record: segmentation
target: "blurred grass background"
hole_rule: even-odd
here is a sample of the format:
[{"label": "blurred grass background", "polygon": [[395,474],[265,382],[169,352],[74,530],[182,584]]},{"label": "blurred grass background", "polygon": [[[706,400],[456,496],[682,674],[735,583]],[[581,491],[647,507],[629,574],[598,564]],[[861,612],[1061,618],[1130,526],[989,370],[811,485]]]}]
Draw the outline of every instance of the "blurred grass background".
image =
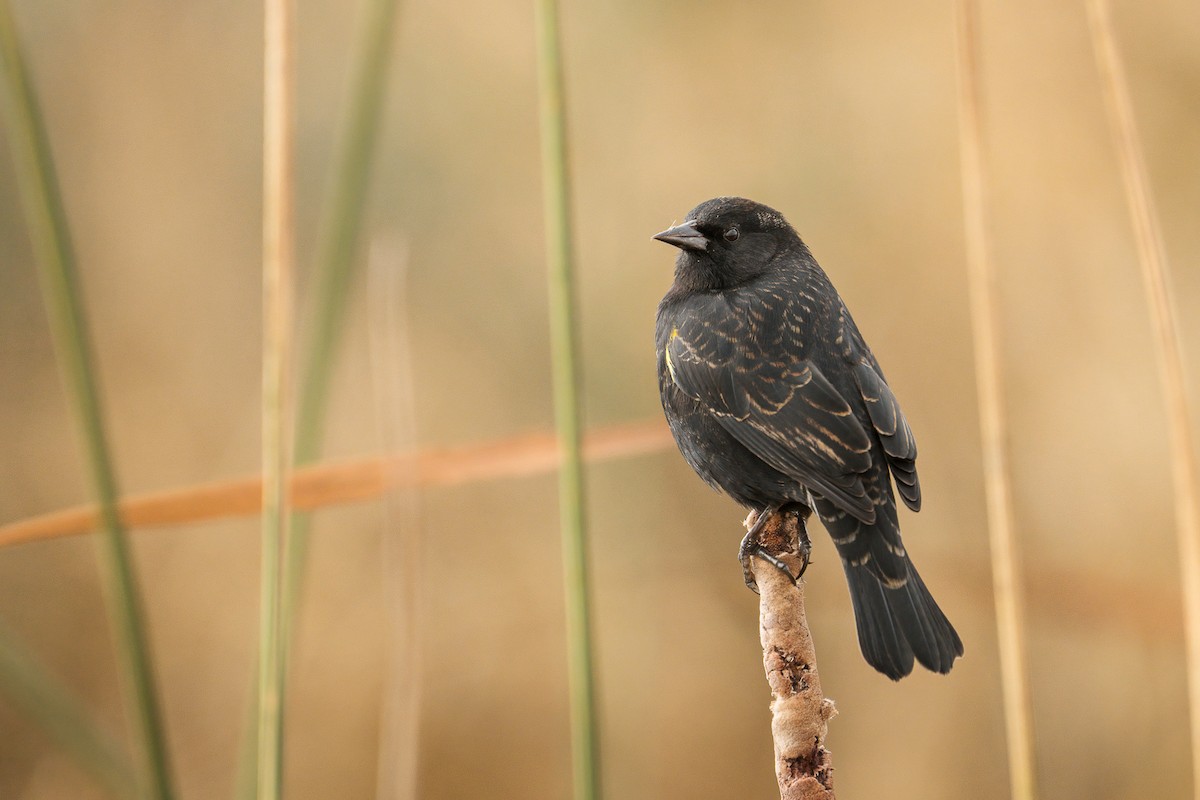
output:
[{"label": "blurred grass background", "polygon": [[[903,520],[913,559],[964,637],[968,655],[947,679],[920,673],[894,686],[861,663],[841,571],[818,530],[808,605],[826,691],[842,711],[830,730],[839,790],[847,797],[1007,797],[959,198],[953,9],[946,4],[632,3],[563,7],[588,425],[658,417],[651,342],[654,307],[670,281],[673,254],[648,238],[713,194],[745,194],[784,211],[830,273],[886,369],[919,439],[926,509]],[[1189,797],[1184,668],[1165,426],[1133,243],[1095,72],[1082,3],[984,5],[984,87],[1018,527],[1029,584],[1030,655],[1043,797]],[[51,138],[76,243],[121,489],[130,494],[258,471],[260,333],[261,7],[222,0],[203,4],[13,2]],[[531,4],[477,0],[454,5],[404,2],[367,231],[405,240],[417,440],[387,446],[456,444],[549,428],[552,422]],[[772,797],[775,789],[754,602],[734,560],[741,515],[669,451],[588,469],[604,769],[608,797]],[[565,798],[570,785],[562,595],[554,476],[425,491],[419,527],[425,550],[420,797]],[[254,665],[259,544],[255,519],[134,532],[179,788],[184,797],[229,796]],[[381,502],[319,512],[289,685],[288,797],[374,797],[387,624],[382,537],[400,533]],[[0,523],[86,501],[85,474],[53,355],[5,142],[0,180]],[[1195,396],[1199,396],[1200,10],[1175,0],[1149,8],[1122,1],[1113,7],[1171,263]],[[91,542],[79,538],[0,550],[0,615],[116,736],[126,737]],[[309,272],[345,96],[360,4],[299,3],[299,266]],[[337,371],[324,451],[334,457],[385,449],[369,344],[379,331],[360,281]],[[0,697],[0,798],[100,798],[92,782]]]}]

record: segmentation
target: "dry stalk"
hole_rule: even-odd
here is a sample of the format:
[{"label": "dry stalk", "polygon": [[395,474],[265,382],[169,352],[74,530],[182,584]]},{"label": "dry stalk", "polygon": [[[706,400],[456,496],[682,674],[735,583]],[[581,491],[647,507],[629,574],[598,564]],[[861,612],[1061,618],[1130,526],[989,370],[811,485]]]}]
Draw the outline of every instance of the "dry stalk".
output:
[{"label": "dry stalk", "polygon": [[1183,599],[1183,618],[1191,736],[1191,753],[1194,793],[1200,797],[1200,491],[1200,465],[1194,449],[1195,434],[1185,372],[1185,360],[1177,321],[1179,317],[1164,242],[1135,117],[1123,60],[1119,51],[1109,8],[1105,0],[1090,0],[1087,4],[1090,27],[1101,85],[1125,189],[1154,335],[1154,347],[1170,433],[1171,468]]},{"label": "dry stalk", "polygon": [[1024,604],[1024,585],[1018,539],[1014,523],[1014,505],[1008,444],[1008,420],[1004,400],[1004,374],[997,271],[991,257],[989,177],[985,150],[981,87],[981,49],[979,0],[959,0],[958,8],[959,110],[960,146],[967,270],[974,349],[993,586],[1010,777],[1010,792],[1013,800],[1034,800],[1037,796],[1036,755]]},{"label": "dry stalk", "polygon": [[[753,559],[752,568],[760,593],[760,635],[765,673],[772,692],[771,710],[776,772],[781,800],[834,800],[831,753],[825,747],[828,721],[837,713],[834,703],[823,696],[816,663],[814,646],[806,620],[802,579],[794,582],[773,566],[759,559]],[[793,514],[775,514],[767,523],[761,538],[764,547],[798,569],[801,536],[807,541],[802,521]]]},{"label": "dry stalk", "polygon": [[[557,468],[561,458],[556,439],[552,433],[535,432],[512,437],[451,447],[437,447],[389,456],[373,456],[312,465],[291,471],[290,506],[307,511],[334,505],[372,500],[396,489],[451,487],[480,481],[540,475]],[[123,497],[118,508],[122,522],[131,529],[196,523],[217,519],[259,515],[262,505],[262,476],[248,476]],[[584,438],[583,455],[588,462],[597,462],[658,452],[672,445],[671,435],[661,419],[650,422],[618,424],[592,430]],[[89,533],[98,525],[95,506],[83,505],[0,525],[0,547]]]}]

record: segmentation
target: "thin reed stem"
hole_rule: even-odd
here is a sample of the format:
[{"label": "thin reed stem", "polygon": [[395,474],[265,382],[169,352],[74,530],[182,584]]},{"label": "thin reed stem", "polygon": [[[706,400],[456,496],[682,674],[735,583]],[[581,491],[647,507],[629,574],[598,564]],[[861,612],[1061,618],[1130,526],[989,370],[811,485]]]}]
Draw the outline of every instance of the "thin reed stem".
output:
[{"label": "thin reed stem", "polygon": [[19,185],[38,265],[43,295],[50,321],[58,362],[81,430],[101,525],[97,544],[109,621],[115,638],[127,714],[137,743],[146,790],[155,798],[169,798],[173,795],[165,738],[135,569],[117,510],[117,483],[107,442],[71,238],[46,131],[20,49],[16,29],[7,0],[0,0],[0,56],[3,60],[4,106]]},{"label": "thin reed stem", "polygon": [[[411,486],[400,491],[389,492],[384,507],[384,530],[380,565],[386,615],[384,679],[381,704],[376,789],[377,800],[417,800],[420,744],[419,730],[422,682],[422,539],[420,525],[419,493]],[[369,347],[380,442],[411,447],[416,435],[411,337],[408,321],[408,264],[406,247],[396,242],[374,242],[368,259],[370,340]]]},{"label": "thin reed stem", "polygon": [[594,800],[600,796],[600,776],[589,596],[585,502],[581,447],[581,413],[577,323],[575,299],[566,116],[557,0],[537,0],[535,17],[540,112],[544,211],[549,277],[549,295],[555,416],[562,456],[559,478],[559,492],[566,600],[574,796],[576,800]]},{"label": "thin reed stem", "polygon": [[1037,795],[1035,750],[1023,604],[1023,586],[1018,548],[1013,527],[1013,504],[1007,442],[1007,422],[1003,399],[1003,373],[1000,346],[995,271],[990,258],[989,211],[979,91],[980,61],[979,13],[977,0],[962,0],[958,3],[959,119],[965,231],[986,499],[1009,766],[1011,796],[1016,800],[1033,800]]},{"label": "thin reed stem", "polygon": [[[309,511],[327,506],[370,500],[396,489],[458,486],[486,480],[511,479],[546,473],[558,469],[562,455],[556,437],[546,433],[533,433],[448,448],[430,448],[387,456],[375,456],[318,464],[295,470],[290,487],[291,507]],[[126,497],[120,503],[121,516],[131,528],[179,525],[217,519],[259,515],[262,507],[262,476],[250,476]],[[583,454],[586,461],[602,461],[655,453],[674,446],[669,431],[660,419],[653,422],[617,424],[591,431],[585,436]],[[83,534],[95,529],[97,516],[94,506],[78,506],[0,526],[0,547]]]},{"label": "thin reed stem", "polygon": [[1194,791],[1200,795],[1200,493],[1200,471],[1194,447],[1194,435],[1171,280],[1162,236],[1148,178],[1123,64],[1117,47],[1107,3],[1103,0],[1089,0],[1087,5],[1091,33],[1099,75],[1132,222],[1153,333],[1155,351],[1168,419],[1177,536],[1183,597]]},{"label": "thin reed stem", "polygon": [[314,278],[315,310],[306,348],[298,402],[295,454],[296,464],[309,463],[319,455],[329,394],[330,377],[344,324],[350,287],[360,270],[359,244],[391,60],[398,4],[396,0],[369,0],[360,32],[345,123],[335,161],[331,195],[325,205]]},{"label": "thin reed stem", "polygon": [[[299,392],[294,463],[301,465],[312,463],[320,454],[335,355],[341,340],[352,281],[360,270],[359,244],[390,64],[398,1],[394,0],[370,0],[362,26],[344,134],[335,159],[332,194],[326,203],[316,266],[314,297],[316,306],[305,352]],[[296,605],[305,570],[311,524],[308,515],[298,514],[293,517],[289,545],[288,577],[283,610],[285,642],[290,644]]]},{"label": "thin reed stem", "polygon": [[136,776],[120,746],[94,724],[84,710],[83,703],[50,676],[47,669],[19,647],[15,635],[6,628],[0,626],[0,685],[16,707],[33,719],[56,744],[97,780],[112,797],[125,798],[135,796]]},{"label": "thin reed stem", "polygon": [[[360,266],[359,244],[392,55],[398,0],[369,0],[360,32],[346,118],[333,173],[331,195],[325,203],[319,238],[312,297],[315,305],[304,351],[297,405],[294,464],[309,464],[319,456],[325,427],[331,377],[344,326],[350,291]],[[297,513],[291,516],[281,613],[283,650],[290,653],[298,604],[308,560],[311,520],[307,514]],[[254,794],[251,765],[257,758],[255,738],[248,737],[242,753],[236,796],[246,799]]]},{"label": "thin reed stem", "polygon": [[293,7],[291,0],[265,0],[264,99],[264,301],[262,443],[263,479],[261,618],[259,659],[257,784],[259,800],[277,800],[282,796],[284,711],[286,660],[280,610],[285,585],[286,539],[289,506],[286,491],[291,463],[289,441],[289,386],[292,340],[294,261],[293,166],[294,162]]}]

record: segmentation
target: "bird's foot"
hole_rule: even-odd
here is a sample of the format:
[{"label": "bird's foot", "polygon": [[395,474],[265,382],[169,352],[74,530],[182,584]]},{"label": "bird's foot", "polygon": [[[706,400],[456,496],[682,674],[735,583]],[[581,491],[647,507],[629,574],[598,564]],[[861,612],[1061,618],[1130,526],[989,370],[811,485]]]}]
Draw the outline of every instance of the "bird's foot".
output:
[{"label": "bird's foot", "polygon": [[[792,541],[785,533],[781,538],[774,530],[771,544],[775,546],[770,550],[760,537],[768,528],[767,523],[780,512],[780,508],[769,508],[759,512],[751,511],[744,523],[748,530],[739,547],[739,557],[746,586],[759,594],[750,559],[757,557],[778,569],[794,583],[804,574],[810,562],[811,544],[807,534],[805,523],[809,510],[803,507],[791,506],[784,513],[794,515],[796,523],[796,538]],[[789,565],[772,550],[777,549],[781,539],[784,544],[792,545],[784,553],[793,553],[801,559],[801,566],[798,574],[793,574]]]}]

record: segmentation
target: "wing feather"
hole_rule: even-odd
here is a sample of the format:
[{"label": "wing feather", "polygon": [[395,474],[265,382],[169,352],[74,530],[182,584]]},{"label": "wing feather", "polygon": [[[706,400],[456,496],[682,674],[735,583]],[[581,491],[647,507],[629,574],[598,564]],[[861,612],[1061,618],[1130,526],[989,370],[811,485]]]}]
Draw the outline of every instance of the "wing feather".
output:
[{"label": "wing feather", "polygon": [[907,506],[915,511],[919,511],[921,502],[920,490],[915,464],[917,453],[915,439],[896,398],[879,372],[869,363],[861,362],[854,369],[854,376],[865,404],[869,418],[882,444],[892,474],[895,479],[897,491]]},{"label": "wing feather", "polygon": [[765,462],[869,524],[875,521],[875,509],[863,485],[862,476],[871,469],[871,439],[848,402],[811,361],[769,361],[756,357],[747,322],[730,310],[716,307],[694,317],[699,321],[671,330],[663,352],[673,381],[682,391],[706,407],[729,433]]}]

